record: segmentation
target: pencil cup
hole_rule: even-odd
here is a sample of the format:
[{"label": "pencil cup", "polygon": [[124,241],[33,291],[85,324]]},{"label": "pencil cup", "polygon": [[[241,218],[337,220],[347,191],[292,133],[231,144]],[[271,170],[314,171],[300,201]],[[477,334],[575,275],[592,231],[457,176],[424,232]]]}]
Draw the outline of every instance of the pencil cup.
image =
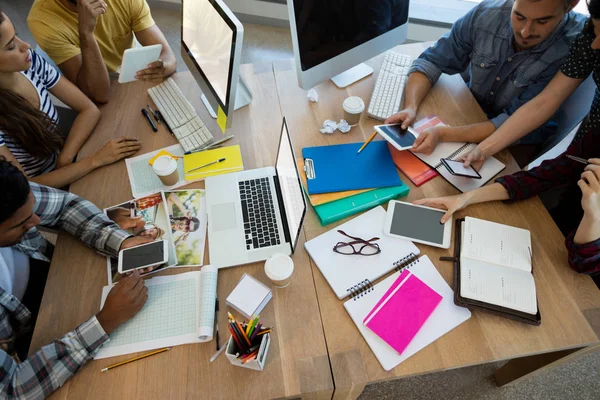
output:
[{"label": "pencil cup", "polygon": [[275,287],[280,288],[285,288],[290,284],[292,275],[294,270],[294,264],[292,259],[288,256],[282,253],[276,253],[269,258],[265,263],[265,273]]},{"label": "pencil cup", "polygon": [[233,365],[259,371],[263,371],[270,344],[270,332],[257,337],[256,341],[260,343],[260,345],[257,356],[252,360],[244,363],[238,358],[239,350],[232,336],[227,343],[227,347],[225,352],[226,356]]}]

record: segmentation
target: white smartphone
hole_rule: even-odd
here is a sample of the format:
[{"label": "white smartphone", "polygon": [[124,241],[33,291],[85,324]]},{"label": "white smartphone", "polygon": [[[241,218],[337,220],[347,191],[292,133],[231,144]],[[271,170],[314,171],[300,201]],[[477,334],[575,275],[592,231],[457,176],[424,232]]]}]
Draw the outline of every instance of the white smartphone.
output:
[{"label": "white smartphone", "polygon": [[118,82],[121,83],[125,83],[135,81],[135,74],[139,71],[145,69],[151,63],[159,60],[162,49],[162,44],[157,44],[155,45],[147,46],[128,49],[124,51]]},{"label": "white smartphone", "polygon": [[477,179],[481,179],[481,175],[471,166],[465,168],[463,162],[457,161],[450,159],[445,159],[443,158],[439,160],[444,166],[452,175],[465,177]]},{"label": "white smartphone", "polygon": [[118,264],[118,273],[124,273],[129,272],[135,269],[144,268],[162,264],[168,262],[168,242],[165,240],[160,240],[130,248],[119,251]]},{"label": "white smartphone", "polygon": [[383,137],[398,150],[407,150],[412,148],[418,134],[416,134],[412,128],[402,129],[402,124],[390,124],[386,125],[378,125],[374,127],[375,131],[379,133]]},{"label": "white smartphone", "polygon": [[390,236],[398,237],[415,242],[446,249],[450,247],[451,237],[453,224],[451,218],[443,224],[440,221],[446,211],[399,201],[391,200],[388,205],[384,228],[384,233]]}]

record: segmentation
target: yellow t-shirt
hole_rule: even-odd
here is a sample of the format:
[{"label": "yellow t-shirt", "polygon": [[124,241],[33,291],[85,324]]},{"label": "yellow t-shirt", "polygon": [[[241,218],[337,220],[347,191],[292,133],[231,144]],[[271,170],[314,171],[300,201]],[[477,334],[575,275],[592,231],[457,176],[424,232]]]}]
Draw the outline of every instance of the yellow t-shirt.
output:
[{"label": "yellow t-shirt", "polygon": [[[133,45],[134,33],[149,28],[155,24],[152,18],[149,6],[145,0],[107,0],[108,9],[106,13],[98,17],[97,24],[94,33],[102,55],[109,72],[115,72],[121,64],[123,52]],[[58,66],[81,53],[78,29],[78,14],[69,10],[60,0],[35,0],[27,20],[29,28],[38,44]]]}]

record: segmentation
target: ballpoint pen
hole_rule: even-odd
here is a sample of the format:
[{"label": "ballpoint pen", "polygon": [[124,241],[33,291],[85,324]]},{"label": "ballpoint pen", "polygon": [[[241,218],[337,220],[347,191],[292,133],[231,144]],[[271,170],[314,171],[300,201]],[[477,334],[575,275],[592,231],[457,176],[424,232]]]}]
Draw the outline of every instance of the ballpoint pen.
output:
[{"label": "ballpoint pen", "polygon": [[587,159],[585,159],[578,157],[570,155],[567,155],[566,157],[574,161],[581,163],[588,166],[589,162]]},{"label": "ballpoint pen", "polygon": [[208,163],[198,167],[192,169],[186,172],[189,173],[195,171],[199,169],[207,167],[214,164],[222,162],[226,160],[226,158],[221,158],[221,159]]},{"label": "ballpoint pen", "polygon": [[157,123],[160,123],[160,120],[158,112],[154,110],[153,109],[148,103],[147,106],[147,107],[150,112],[153,116]]},{"label": "ballpoint pen", "polygon": [[143,109],[141,109],[142,114],[144,115],[151,127],[154,132],[157,132],[158,130],[158,129],[152,120],[148,112],[144,107]]},{"label": "ballpoint pen", "polygon": [[161,110],[156,110],[156,112],[161,120],[162,120],[164,124],[167,128],[170,134],[174,136],[174,134],[171,128],[165,119],[160,111]]},{"label": "ballpoint pen", "polygon": [[229,135],[215,142],[211,143],[196,150],[185,152],[185,155],[187,155],[203,151],[210,150],[216,148],[217,148],[223,143],[233,138],[235,136],[233,135]]},{"label": "ballpoint pen", "polygon": [[217,297],[215,300],[215,322],[216,336],[215,334],[216,340],[216,350],[219,351],[220,349],[219,327],[218,321],[219,303],[219,302]]}]

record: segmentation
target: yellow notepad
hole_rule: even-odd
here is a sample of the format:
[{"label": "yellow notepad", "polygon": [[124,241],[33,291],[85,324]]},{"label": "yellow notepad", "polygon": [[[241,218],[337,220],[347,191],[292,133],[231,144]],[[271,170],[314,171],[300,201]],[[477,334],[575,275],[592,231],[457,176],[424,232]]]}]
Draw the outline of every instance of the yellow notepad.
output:
[{"label": "yellow notepad", "polygon": [[[205,178],[211,176],[244,170],[242,157],[239,145],[234,145],[190,154],[184,156],[184,165],[185,179],[189,180]],[[208,166],[189,173],[187,171],[218,160],[225,157],[225,161]]]}]

